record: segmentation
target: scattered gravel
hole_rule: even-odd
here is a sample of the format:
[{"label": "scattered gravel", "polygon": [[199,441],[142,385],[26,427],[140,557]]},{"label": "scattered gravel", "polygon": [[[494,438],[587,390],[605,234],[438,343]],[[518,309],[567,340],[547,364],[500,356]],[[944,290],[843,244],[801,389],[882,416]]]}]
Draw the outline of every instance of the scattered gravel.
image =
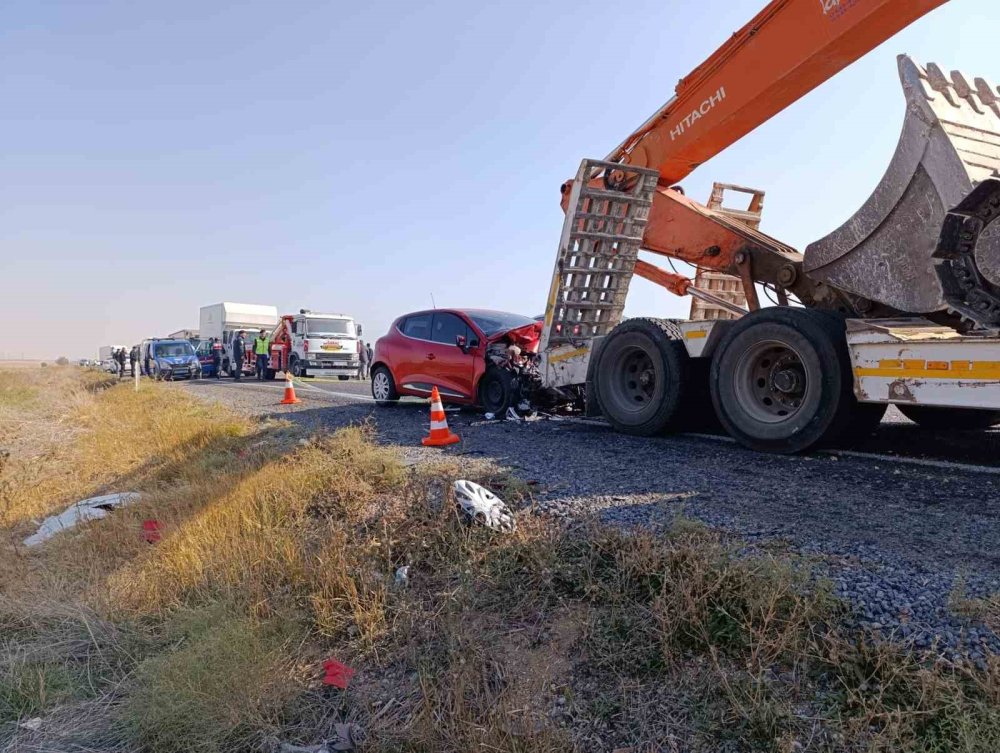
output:
[{"label": "scattered gravel", "polygon": [[[688,436],[645,439],[616,434],[600,421],[557,419],[522,422],[486,421],[475,411],[448,412],[449,424],[464,441],[448,449],[425,449],[418,443],[427,431],[427,406],[423,401],[405,401],[388,409],[343,395],[367,396],[367,385],[355,382],[311,383],[299,391],[300,405],[279,406],[280,390],[271,385],[200,382],[187,386],[192,392],[252,415],[280,416],[310,429],[372,421],[381,440],[406,447],[409,462],[446,455],[489,459],[538,484],[537,510],[557,516],[596,515],[605,522],[633,526],[666,525],[680,514],[736,536],[753,546],[782,544],[814,561],[817,574],[832,581],[835,592],[853,605],[857,623],[954,659],[963,656],[981,664],[987,652],[1000,652],[1000,638],[984,625],[953,613],[955,597],[976,598],[1000,592],[1000,475],[847,456],[784,457],[758,454],[716,439]],[[897,413],[895,422],[887,423],[861,449],[875,453],[994,465],[1000,448],[1000,432],[935,434],[901,421]]]}]

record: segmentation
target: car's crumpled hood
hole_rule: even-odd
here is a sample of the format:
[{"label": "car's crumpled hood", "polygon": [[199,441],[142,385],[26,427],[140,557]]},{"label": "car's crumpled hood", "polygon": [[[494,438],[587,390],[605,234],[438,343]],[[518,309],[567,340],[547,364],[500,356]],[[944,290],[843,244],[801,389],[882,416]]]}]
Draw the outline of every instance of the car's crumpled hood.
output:
[{"label": "car's crumpled hood", "polygon": [[542,322],[535,322],[516,328],[500,332],[487,339],[490,343],[505,339],[516,345],[526,351],[533,352],[537,352],[543,326]]}]

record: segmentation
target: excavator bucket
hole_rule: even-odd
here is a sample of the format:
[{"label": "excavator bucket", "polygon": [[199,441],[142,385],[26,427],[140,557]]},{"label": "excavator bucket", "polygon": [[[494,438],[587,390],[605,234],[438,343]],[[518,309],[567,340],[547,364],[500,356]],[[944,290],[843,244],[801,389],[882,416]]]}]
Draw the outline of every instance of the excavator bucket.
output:
[{"label": "excavator bucket", "polygon": [[907,104],[902,134],[892,161],[880,184],[861,209],[836,231],[806,247],[803,266],[811,278],[903,312],[925,314],[949,309],[982,326],[994,327],[1000,324],[1000,222],[991,225],[1000,213],[1000,90],[982,78],[970,78],[955,70],[948,78],[934,63],[922,69],[906,56],[898,57],[899,72]]}]

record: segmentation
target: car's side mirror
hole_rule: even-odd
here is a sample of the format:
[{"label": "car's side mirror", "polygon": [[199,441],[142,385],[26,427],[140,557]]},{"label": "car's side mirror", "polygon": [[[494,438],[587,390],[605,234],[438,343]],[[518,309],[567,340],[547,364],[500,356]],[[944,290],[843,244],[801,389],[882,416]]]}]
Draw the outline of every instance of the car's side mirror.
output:
[{"label": "car's side mirror", "polygon": [[462,335],[456,335],[455,340],[456,344],[464,353],[468,353],[469,348],[468,348],[466,336]]}]

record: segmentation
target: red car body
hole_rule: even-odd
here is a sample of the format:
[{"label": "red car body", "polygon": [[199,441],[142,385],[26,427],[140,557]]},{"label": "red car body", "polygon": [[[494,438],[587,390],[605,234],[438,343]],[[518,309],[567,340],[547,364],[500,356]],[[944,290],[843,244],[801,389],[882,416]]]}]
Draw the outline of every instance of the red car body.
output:
[{"label": "red car body", "polygon": [[521,315],[478,309],[435,309],[403,315],[393,322],[387,334],[376,341],[371,367],[373,382],[373,393],[376,399],[385,399],[375,390],[379,383],[378,372],[382,366],[391,373],[394,388],[399,395],[427,397],[436,385],[444,402],[475,404],[479,402],[479,385],[487,367],[486,351],[488,346],[500,342],[516,345],[526,352],[537,352],[543,323]]}]

